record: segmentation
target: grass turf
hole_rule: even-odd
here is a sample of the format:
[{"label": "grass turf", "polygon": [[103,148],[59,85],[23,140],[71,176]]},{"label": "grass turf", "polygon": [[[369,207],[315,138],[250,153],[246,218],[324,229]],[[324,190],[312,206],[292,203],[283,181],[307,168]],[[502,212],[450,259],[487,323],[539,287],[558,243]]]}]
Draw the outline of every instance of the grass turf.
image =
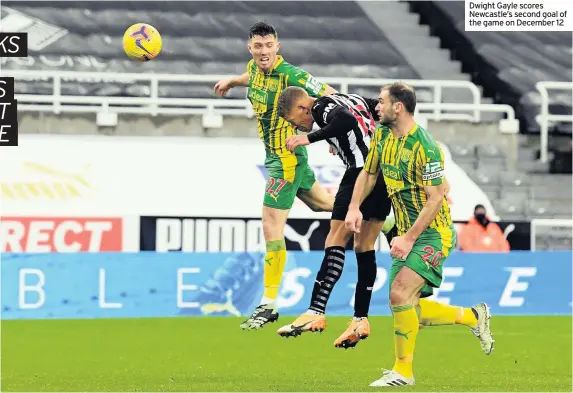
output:
[{"label": "grass turf", "polygon": [[[348,318],[329,317],[327,330],[321,334],[308,333],[296,338],[283,339],[276,334],[278,327],[292,320],[283,316],[279,321],[255,332],[244,332],[239,329],[240,318],[108,319],[86,320],[2,321],[2,391],[288,391],[377,391],[385,388],[369,388],[368,384],[381,376],[380,368],[392,368],[393,360],[392,322],[390,317],[371,317],[372,337],[350,350],[333,348],[333,341],[345,329]],[[465,326],[430,327],[421,330],[418,336],[414,367],[417,386],[390,389],[408,391],[572,391],[571,317],[492,317],[492,327],[497,349],[488,357],[482,352],[478,341]]]}]

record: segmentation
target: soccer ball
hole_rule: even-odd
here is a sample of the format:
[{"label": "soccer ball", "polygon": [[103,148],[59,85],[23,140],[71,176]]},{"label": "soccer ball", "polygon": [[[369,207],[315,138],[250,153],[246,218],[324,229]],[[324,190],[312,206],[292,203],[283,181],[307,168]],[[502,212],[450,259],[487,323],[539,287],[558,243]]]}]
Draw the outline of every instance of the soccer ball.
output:
[{"label": "soccer ball", "polygon": [[123,39],[123,49],[129,58],[142,62],[151,60],[158,56],[162,48],[162,39],[158,31],[151,25],[143,23],[138,23],[129,27],[124,34]]}]

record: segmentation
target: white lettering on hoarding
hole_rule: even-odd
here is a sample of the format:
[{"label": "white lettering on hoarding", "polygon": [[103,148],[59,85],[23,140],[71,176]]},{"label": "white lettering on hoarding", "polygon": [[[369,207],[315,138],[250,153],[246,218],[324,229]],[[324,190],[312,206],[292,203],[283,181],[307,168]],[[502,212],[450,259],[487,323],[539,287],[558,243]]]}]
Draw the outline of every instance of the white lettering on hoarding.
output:
[{"label": "white lettering on hoarding", "polygon": [[[22,268],[19,272],[19,283],[18,300],[20,309],[37,309],[42,307],[46,299],[46,295],[43,288],[46,282],[44,273],[40,269]],[[26,302],[26,293],[30,293],[29,292],[38,294],[38,300],[33,303]],[[26,276],[33,275],[37,277],[37,282],[34,284],[26,284]]]},{"label": "white lettering on hoarding", "polygon": [[306,268],[296,268],[284,273],[282,286],[280,296],[278,297],[277,304],[279,308],[293,307],[302,299],[305,293],[305,289],[304,285],[298,281],[298,278],[308,278],[312,273],[310,269]]},{"label": "white lettering on hoarding", "polygon": [[514,292],[525,292],[530,284],[524,281],[519,281],[520,277],[534,277],[537,272],[537,267],[509,267],[504,269],[505,270],[510,272],[510,276],[507,282],[499,301],[499,306],[504,307],[521,307],[524,303],[524,297],[513,297]]},{"label": "white lettering on hoarding", "polygon": [[106,274],[105,269],[101,268],[99,270],[99,297],[98,295],[99,303],[100,308],[116,309],[123,308],[123,303],[107,303],[105,299],[105,292]]},{"label": "white lettering on hoarding", "polygon": [[188,291],[195,291],[198,289],[198,285],[186,284],[183,283],[183,278],[185,274],[196,274],[200,273],[200,268],[178,268],[177,271],[177,307],[182,308],[197,308],[201,305],[197,302],[185,302],[183,299],[183,292]]},{"label": "white lettering on hoarding", "polygon": [[48,217],[2,217],[0,224],[0,251],[7,252],[72,252],[85,251],[89,252],[110,251],[122,251],[123,235],[122,218],[90,218],[60,217],[56,218]]},{"label": "white lettering on hoarding", "polygon": [[247,222],[240,219],[194,219],[160,218],[156,220],[155,251],[162,252],[180,250],[186,252],[227,252],[260,251],[264,250],[264,240],[261,220],[251,220]]}]

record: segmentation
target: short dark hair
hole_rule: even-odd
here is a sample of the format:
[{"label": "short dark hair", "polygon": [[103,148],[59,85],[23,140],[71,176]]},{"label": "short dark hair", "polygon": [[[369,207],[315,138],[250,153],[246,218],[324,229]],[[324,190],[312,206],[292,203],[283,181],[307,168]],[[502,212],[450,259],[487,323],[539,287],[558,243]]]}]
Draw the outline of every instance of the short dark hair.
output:
[{"label": "short dark hair", "polygon": [[272,35],[276,38],[278,38],[278,35],[274,27],[266,22],[262,21],[258,21],[260,22],[257,22],[250,28],[249,33],[249,39],[254,38],[252,37],[257,36],[266,37],[264,36]]},{"label": "short dark hair", "polygon": [[395,83],[388,84],[382,87],[382,90],[387,90],[391,100],[393,103],[397,102],[401,102],[404,106],[407,112],[411,114],[415,113],[416,103],[416,95],[414,89],[410,86],[404,83],[400,82],[393,82]]},{"label": "short dark hair", "polygon": [[306,94],[307,94],[303,88],[295,86],[288,87],[280,94],[277,105],[277,111],[279,116],[284,118],[292,109],[295,102]]}]

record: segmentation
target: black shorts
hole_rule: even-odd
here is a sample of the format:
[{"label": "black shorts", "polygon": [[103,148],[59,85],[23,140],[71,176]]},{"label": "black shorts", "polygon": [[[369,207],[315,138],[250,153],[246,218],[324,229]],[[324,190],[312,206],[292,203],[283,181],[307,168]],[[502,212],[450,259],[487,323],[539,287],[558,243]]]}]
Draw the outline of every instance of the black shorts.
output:
[{"label": "black shorts", "polygon": [[[391,202],[388,196],[386,187],[383,176],[379,174],[375,185],[372,191],[363,202],[360,208],[364,220],[373,220],[384,221],[390,213],[391,206]],[[355,183],[363,168],[351,168],[346,171],[342,179],[337,193],[335,199],[331,219],[344,221],[351,201]]]}]

